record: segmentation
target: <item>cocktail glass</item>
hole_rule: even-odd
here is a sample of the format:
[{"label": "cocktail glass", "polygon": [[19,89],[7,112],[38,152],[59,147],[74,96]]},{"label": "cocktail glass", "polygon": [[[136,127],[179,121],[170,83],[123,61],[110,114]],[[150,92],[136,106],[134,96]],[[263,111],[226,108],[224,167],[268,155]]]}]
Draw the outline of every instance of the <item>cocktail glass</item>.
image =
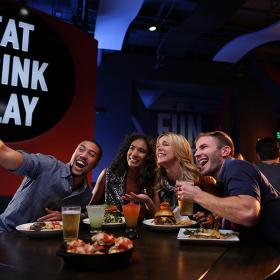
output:
[{"label": "cocktail glass", "polygon": [[80,206],[63,206],[62,209],[63,230],[63,235],[64,241],[69,241],[74,240],[78,238],[80,220],[81,208]]},{"label": "cocktail glass", "polygon": [[86,206],[90,224],[91,229],[90,232],[94,234],[101,230],[101,229],[103,222],[105,210],[105,205],[89,205],[87,206]]},{"label": "cocktail glass", "polygon": [[139,216],[140,210],[140,204],[132,203],[134,202],[130,202],[122,205],[123,214],[125,219],[126,225],[125,236],[131,239],[135,239],[140,237],[139,236],[137,230],[137,224]]}]

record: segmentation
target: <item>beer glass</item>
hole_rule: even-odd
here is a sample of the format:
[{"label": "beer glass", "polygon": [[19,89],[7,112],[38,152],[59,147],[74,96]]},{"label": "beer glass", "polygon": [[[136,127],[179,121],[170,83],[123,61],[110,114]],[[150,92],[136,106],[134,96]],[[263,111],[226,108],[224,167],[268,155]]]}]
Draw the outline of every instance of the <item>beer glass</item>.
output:
[{"label": "beer glass", "polygon": [[87,208],[87,211],[89,219],[91,230],[90,232],[92,233],[96,233],[101,230],[101,228],[103,223],[105,210],[105,205],[89,205],[85,208]]},{"label": "beer glass", "polygon": [[[180,211],[180,215],[183,216],[189,216],[193,215],[193,202],[188,201],[184,200],[182,200],[179,196],[178,198],[178,204]],[[192,186],[194,186],[194,182],[192,181],[189,181],[185,182]]]},{"label": "beer glass", "polygon": [[189,216],[193,215],[193,202],[186,201],[184,200],[178,199],[178,203],[180,210],[180,215],[183,216]]},{"label": "beer glass", "polygon": [[63,206],[62,209],[63,230],[63,235],[64,241],[69,241],[73,240],[78,239],[79,227],[80,221],[81,207],[79,206]]}]

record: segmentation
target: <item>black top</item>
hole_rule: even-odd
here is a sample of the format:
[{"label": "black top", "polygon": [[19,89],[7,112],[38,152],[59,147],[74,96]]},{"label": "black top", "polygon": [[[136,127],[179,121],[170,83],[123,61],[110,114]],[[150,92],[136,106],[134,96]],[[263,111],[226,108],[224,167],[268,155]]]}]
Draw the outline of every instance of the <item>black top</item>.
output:
[{"label": "black top", "polygon": [[279,191],[280,191],[280,163],[275,163],[269,164],[262,162],[258,162],[256,165],[260,171],[264,174],[272,185]]}]

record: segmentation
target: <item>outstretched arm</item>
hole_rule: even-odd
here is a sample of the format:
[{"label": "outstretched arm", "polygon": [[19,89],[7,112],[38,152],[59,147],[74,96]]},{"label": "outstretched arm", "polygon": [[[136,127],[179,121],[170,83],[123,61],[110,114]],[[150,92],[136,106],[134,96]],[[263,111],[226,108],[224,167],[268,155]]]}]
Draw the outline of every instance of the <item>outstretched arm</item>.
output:
[{"label": "outstretched arm", "polygon": [[97,181],[94,187],[91,200],[90,200],[89,204],[100,204],[104,199],[105,192],[106,174],[106,169],[104,169],[100,174],[98,177]]},{"label": "outstretched arm", "polygon": [[15,150],[14,150],[6,145],[0,140],[0,166],[8,170],[15,170],[20,167],[23,161],[23,155],[19,152]]}]

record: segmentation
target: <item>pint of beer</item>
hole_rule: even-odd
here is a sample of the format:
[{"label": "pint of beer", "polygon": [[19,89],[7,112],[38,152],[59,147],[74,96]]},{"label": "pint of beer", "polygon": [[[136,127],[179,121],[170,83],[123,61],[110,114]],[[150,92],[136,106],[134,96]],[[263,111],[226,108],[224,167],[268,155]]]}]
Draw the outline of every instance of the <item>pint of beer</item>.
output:
[{"label": "pint of beer", "polygon": [[[179,196],[178,197],[178,205],[180,209],[180,215],[183,216],[189,216],[193,215],[193,202],[188,201],[184,200]],[[185,181],[186,185],[193,186],[194,186],[195,183],[192,181]],[[177,182],[176,180],[176,184],[177,186]],[[181,189],[179,186],[179,190]]]},{"label": "pint of beer", "polygon": [[193,215],[193,203],[188,201],[182,200],[180,200],[179,198],[178,203],[180,210],[180,215],[184,216],[188,216]]},{"label": "pint of beer", "polygon": [[74,240],[78,238],[79,228],[81,210],[81,206],[63,206],[62,209],[63,229],[63,235],[64,241],[69,241]]}]

